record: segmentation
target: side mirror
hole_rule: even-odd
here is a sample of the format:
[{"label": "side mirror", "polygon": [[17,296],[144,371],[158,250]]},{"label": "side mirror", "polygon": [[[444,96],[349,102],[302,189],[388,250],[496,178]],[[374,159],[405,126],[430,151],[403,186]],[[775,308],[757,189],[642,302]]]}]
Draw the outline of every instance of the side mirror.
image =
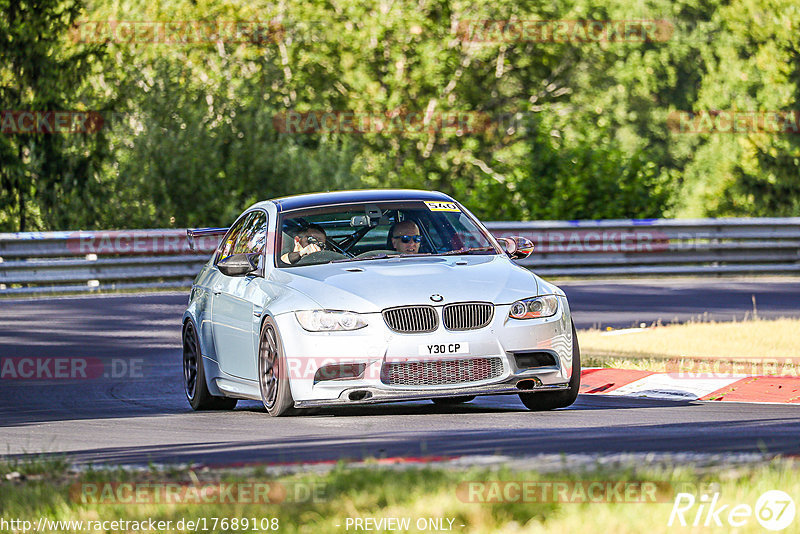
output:
[{"label": "side mirror", "polygon": [[234,254],[223,259],[218,262],[217,266],[221,273],[227,276],[235,277],[250,274],[258,268],[258,258],[259,254],[255,253],[249,254]]},{"label": "side mirror", "polygon": [[526,238],[518,236],[511,236],[513,237],[498,238],[498,240],[505,250],[506,254],[512,259],[524,259],[531,255],[534,249],[534,244]]}]

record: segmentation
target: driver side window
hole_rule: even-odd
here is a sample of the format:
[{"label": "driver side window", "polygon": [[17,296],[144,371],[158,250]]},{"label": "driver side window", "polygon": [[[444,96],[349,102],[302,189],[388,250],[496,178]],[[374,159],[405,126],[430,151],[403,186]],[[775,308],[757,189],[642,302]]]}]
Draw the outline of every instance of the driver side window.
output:
[{"label": "driver side window", "polygon": [[245,221],[246,217],[243,217],[238,220],[229,230],[220,243],[217,252],[214,263],[216,265],[221,260],[233,254],[233,248],[240,232]]},{"label": "driver side window", "polygon": [[250,213],[246,219],[233,247],[233,254],[250,253],[259,253],[263,252],[267,236],[267,218],[265,213],[259,210]]}]

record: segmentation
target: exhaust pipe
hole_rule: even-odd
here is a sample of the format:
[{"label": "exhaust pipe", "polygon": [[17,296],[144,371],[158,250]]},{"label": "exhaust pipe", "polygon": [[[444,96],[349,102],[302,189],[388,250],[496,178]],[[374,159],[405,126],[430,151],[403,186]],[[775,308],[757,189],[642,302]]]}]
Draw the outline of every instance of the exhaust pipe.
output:
[{"label": "exhaust pipe", "polygon": [[521,390],[531,390],[541,386],[541,382],[537,377],[532,379],[528,379],[522,380],[517,383],[517,388]]}]

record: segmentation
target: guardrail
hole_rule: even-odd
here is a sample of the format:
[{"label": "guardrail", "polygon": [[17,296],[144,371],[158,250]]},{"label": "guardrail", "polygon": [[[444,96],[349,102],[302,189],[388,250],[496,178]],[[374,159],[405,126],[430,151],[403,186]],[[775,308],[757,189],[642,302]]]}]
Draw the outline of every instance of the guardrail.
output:
[{"label": "guardrail", "polygon": [[[683,220],[662,219],[640,220],[501,222],[488,223],[487,227],[498,237],[517,235],[530,239],[536,246],[534,253],[520,264],[548,277],[574,276],[583,277],[608,276],[763,274],[800,274],[800,218],[728,218]],[[217,245],[218,237],[198,237],[194,251],[189,249],[184,229],[159,229],[155,230],[10,233],[0,234],[0,295],[154,288],[186,288]]]},{"label": "guardrail", "polygon": [[800,217],[794,218],[658,219],[632,220],[508,222],[488,223],[487,227],[498,237],[518,235],[531,239],[536,246],[533,255],[519,263],[544,276],[599,276],[769,274],[800,274]]}]

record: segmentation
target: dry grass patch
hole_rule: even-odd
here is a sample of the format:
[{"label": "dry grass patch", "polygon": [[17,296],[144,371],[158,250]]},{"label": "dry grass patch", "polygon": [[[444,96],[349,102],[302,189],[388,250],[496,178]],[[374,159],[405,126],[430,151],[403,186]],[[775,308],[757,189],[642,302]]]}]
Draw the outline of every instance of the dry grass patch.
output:
[{"label": "dry grass patch", "polygon": [[775,320],[752,320],[741,322],[698,322],[675,325],[657,326],[649,328],[612,331],[588,330],[579,331],[578,335],[582,352],[589,357],[640,357],[663,358],[729,358],[763,360],[772,359],[800,358],[800,319],[784,318]]}]

